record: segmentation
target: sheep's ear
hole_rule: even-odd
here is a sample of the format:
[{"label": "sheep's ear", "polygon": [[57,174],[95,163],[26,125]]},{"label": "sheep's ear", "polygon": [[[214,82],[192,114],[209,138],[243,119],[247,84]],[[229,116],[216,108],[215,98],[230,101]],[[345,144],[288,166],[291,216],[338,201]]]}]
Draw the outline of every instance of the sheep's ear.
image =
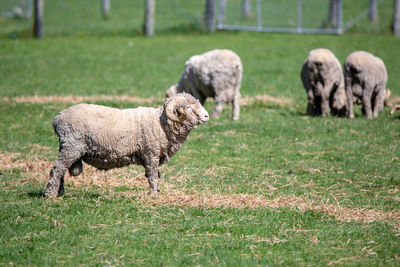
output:
[{"label": "sheep's ear", "polygon": [[177,116],[179,119],[180,120],[182,121],[186,119],[186,112],[184,108],[185,107],[180,106],[176,108],[176,112]]}]

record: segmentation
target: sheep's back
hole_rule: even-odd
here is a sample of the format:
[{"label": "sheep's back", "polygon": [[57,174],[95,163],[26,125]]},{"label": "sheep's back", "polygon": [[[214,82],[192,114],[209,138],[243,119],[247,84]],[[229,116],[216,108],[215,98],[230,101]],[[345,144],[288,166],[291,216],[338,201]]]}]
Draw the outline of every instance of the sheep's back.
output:
[{"label": "sheep's back", "polygon": [[306,66],[310,69],[308,62],[313,63],[321,63],[321,69],[316,70],[316,72],[320,73],[322,77],[321,78],[325,80],[331,80],[339,84],[343,82],[343,75],[341,65],[335,55],[328,49],[320,48],[311,50],[305,62]]},{"label": "sheep's back", "polygon": [[100,169],[108,169],[128,165],[130,162],[135,163],[137,157],[136,153],[140,150],[139,143],[144,139],[143,135],[149,132],[149,128],[153,127],[149,134],[151,136],[152,132],[159,131],[159,125],[153,121],[158,120],[159,112],[157,109],[140,107],[135,109],[119,109],[90,104],[79,104],[62,111],[56,117],[53,122],[54,129],[60,138],[60,143],[78,147],[85,147],[81,152],[84,160],[88,163]]},{"label": "sheep's back", "polygon": [[350,75],[355,77],[359,80],[365,83],[371,83],[371,86],[381,83],[386,83],[387,79],[387,72],[384,64],[382,60],[375,56],[370,53],[363,51],[355,51],[349,55],[346,59],[344,66],[346,75]]},{"label": "sheep's back", "polygon": [[193,56],[186,62],[185,71],[187,73],[191,73],[192,78],[194,86],[204,94],[204,95],[212,97],[221,95],[225,95],[231,100],[235,94],[240,93],[235,91],[239,89],[242,78],[242,64],[240,58],[233,51],[224,49],[222,50],[216,49],[218,50],[213,50],[200,55]]}]

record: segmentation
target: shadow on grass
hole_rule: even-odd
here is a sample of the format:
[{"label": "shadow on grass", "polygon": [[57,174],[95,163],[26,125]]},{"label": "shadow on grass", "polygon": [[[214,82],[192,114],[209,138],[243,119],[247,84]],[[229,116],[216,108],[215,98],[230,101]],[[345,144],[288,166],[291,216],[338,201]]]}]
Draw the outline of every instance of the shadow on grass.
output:
[{"label": "shadow on grass", "polygon": [[[78,198],[95,199],[99,198],[103,195],[101,193],[97,192],[77,191],[79,192],[74,192],[68,193],[62,196],[56,198]],[[46,198],[45,195],[45,190],[43,189],[34,189],[36,190],[31,190],[26,194],[31,198],[37,198],[35,199],[42,198]]]},{"label": "shadow on grass", "polygon": [[44,193],[45,193],[43,189],[38,189],[40,190],[32,190],[27,193],[28,196],[32,198],[43,198],[45,197]]}]

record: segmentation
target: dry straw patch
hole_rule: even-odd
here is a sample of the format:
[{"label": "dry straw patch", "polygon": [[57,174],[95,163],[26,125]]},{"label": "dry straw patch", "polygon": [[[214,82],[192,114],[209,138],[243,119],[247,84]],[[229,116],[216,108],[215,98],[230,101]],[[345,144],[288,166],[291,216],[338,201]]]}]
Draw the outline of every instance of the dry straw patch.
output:
[{"label": "dry straw patch", "polygon": [[241,98],[240,101],[240,105],[245,106],[251,105],[252,104],[257,101],[260,101],[264,103],[271,102],[276,104],[280,106],[283,106],[292,105],[293,101],[294,100],[290,98],[276,97],[271,96],[264,94],[265,95],[260,95],[252,97],[246,96]]},{"label": "dry straw patch", "polygon": [[135,96],[121,95],[117,96],[105,95],[96,95],[88,96],[80,95],[82,96],[76,95],[52,96],[40,96],[34,95],[36,96],[19,96],[11,98],[9,97],[4,97],[0,98],[0,102],[5,102],[28,103],[34,104],[55,103],[76,103],[100,101],[106,101],[129,102],[143,104],[149,104],[161,100],[159,97],[155,97],[143,98]]},{"label": "dry straw patch", "polygon": [[[123,102],[145,104],[150,104],[154,103],[158,101],[162,101],[162,97],[154,97],[144,98],[136,96],[131,95],[94,95],[90,96],[80,95],[73,95],[51,96],[39,96],[36,95],[32,96],[26,96],[8,97],[4,97],[0,98],[0,102],[5,102],[28,103],[34,104],[55,103],[76,103],[102,101],[110,101]],[[240,105],[245,106],[250,105],[256,101],[260,101],[265,103],[270,102],[277,104],[281,106],[291,105],[293,102],[293,100],[289,98],[283,98],[275,97],[264,94],[265,95],[261,95],[253,97],[246,96],[241,98]]]},{"label": "dry straw patch", "polygon": [[[133,168],[123,168],[111,170],[106,172],[98,170],[86,164],[85,163],[83,175],[75,177],[66,177],[66,182],[73,186],[83,186],[114,187],[123,186],[141,188],[144,190],[135,190],[121,193],[131,197],[135,197],[146,205],[161,205],[179,207],[187,207],[206,208],[204,207],[243,208],[247,207],[254,208],[260,207],[275,208],[290,208],[303,212],[311,210],[312,211],[325,213],[340,221],[358,221],[366,223],[378,220],[381,221],[394,221],[396,229],[400,230],[400,210],[388,211],[383,211],[371,209],[342,207],[337,205],[329,204],[319,204],[305,197],[284,196],[269,200],[266,196],[257,194],[218,194],[210,191],[194,192],[188,193],[176,188],[170,183],[164,182],[162,192],[158,197],[149,197],[146,193],[148,186],[147,180],[141,170]],[[20,179],[18,183],[26,183],[33,180],[43,183],[47,182],[49,170],[53,166],[53,162],[39,160],[19,159],[20,153],[0,153],[0,170],[11,169],[19,169],[27,178],[26,180]]]}]

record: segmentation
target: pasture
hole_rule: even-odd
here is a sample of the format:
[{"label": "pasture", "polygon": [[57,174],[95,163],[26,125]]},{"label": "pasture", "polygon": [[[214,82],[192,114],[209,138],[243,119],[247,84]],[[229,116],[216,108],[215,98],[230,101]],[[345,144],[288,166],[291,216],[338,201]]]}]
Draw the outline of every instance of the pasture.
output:
[{"label": "pasture", "polygon": [[[400,119],[399,114],[389,116],[389,106],[375,120],[362,118],[360,105],[355,107],[355,120],[332,117],[325,118],[306,116],[306,94],[300,79],[300,68],[309,50],[319,47],[331,49],[341,62],[354,50],[367,50],[383,59],[388,71],[388,86],[392,91],[392,99],[399,101],[400,91],[399,39],[387,34],[345,34],[341,36],[272,34],[237,32],[219,32],[209,35],[198,32],[187,34],[164,33],[150,39],[138,35],[99,35],[55,36],[38,41],[23,37],[12,40],[2,31],[0,44],[0,265],[160,265],[219,265],[223,266],[286,265],[400,265]],[[241,112],[239,121],[231,121],[231,106],[225,108],[220,119],[212,119],[192,132],[182,149],[160,170],[164,177],[161,194],[154,199],[147,196],[148,186],[142,166],[133,166],[102,173],[84,164],[84,174],[77,177],[66,176],[66,196],[54,199],[42,198],[50,169],[58,155],[58,141],[50,122],[59,111],[75,103],[86,102],[122,108],[162,105],[166,88],[177,82],[189,57],[215,48],[233,49],[242,59],[244,70],[243,74]],[[210,98],[204,106],[210,112],[214,104]]]}]

